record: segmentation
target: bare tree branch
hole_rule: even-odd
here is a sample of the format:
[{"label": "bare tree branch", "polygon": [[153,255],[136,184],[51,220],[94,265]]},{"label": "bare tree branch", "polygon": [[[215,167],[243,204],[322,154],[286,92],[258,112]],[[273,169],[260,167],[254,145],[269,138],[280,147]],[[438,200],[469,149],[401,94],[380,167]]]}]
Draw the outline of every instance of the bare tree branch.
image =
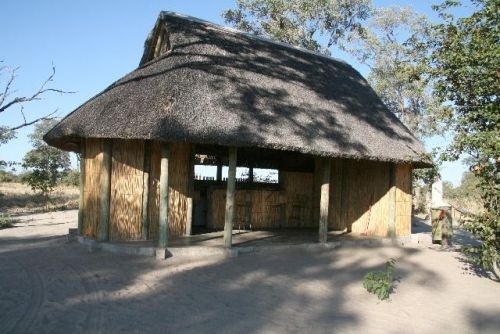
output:
[{"label": "bare tree branch", "polygon": [[[7,82],[3,93],[0,94],[0,106],[2,106],[5,101],[5,100],[9,94],[10,87],[15,78],[15,72],[16,72],[18,68],[19,67],[15,68],[10,71],[11,73],[8,81]],[[7,68],[4,66],[0,68],[0,73]]]},{"label": "bare tree branch", "polygon": [[44,81],[39,89],[34,94],[30,96],[26,96],[16,97],[3,105],[4,100],[8,93],[11,84],[14,79],[15,75],[15,69],[8,82],[5,90],[2,96],[2,100],[0,104],[0,113],[17,104],[38,100],[40,100],[42,95],[48,92],[54,92],[62,94],[68,94],[76,92],[62,90],[53,88],[46,88],[47,84],[53,81],[55,73],[55,66],[52,66],[52,72],[48,78]]},{"label": "bare tree branch", "polygon": [[24,110],[24,103],[30,102],[42,99],[44,94],[51,92],[63,94],[70,94],[75,92],[48,87],[53,80],[55,75],[55,66],[52,64],[52,72],[43,82],[37,91],[31,95],[27,96],[18,96],[8,100],[6,99],[13,94],[12,86],[17,76],[18,67],[14,68],[10,68],[2,64],[5,62],[0,59],[0,76],[8,73],[8,77],[4,81],[5,85],[1,91],[0,89],[0,114],[13,106],[20,105],[20,111],[23,121],[21,124],[12,127],[4,126],[0,126],[0,137],[2,144],[9,140],[7,133],[10,133],[10,139],[12,139],[14,131],[24,127],[32,125],[40,121],[54,119],[53,115],[58,111],[56,110],[50,113],[41,117],[31,120],[27,119]]},{"label": "bare tree branch", "polygon": [[54,117],[49,117],[55,114],[58,110],[57,108],[56,110],[47,115],[41,117],[36,119],[29,122],[27,122],[25,117],[24,116],[24,112],[23,114],[24,122],[21,124],[17,126],[10,128],[9,127],[9,131],[14,131],[19,129],[36,123],[43,120],[48,120],[56,118]]}]

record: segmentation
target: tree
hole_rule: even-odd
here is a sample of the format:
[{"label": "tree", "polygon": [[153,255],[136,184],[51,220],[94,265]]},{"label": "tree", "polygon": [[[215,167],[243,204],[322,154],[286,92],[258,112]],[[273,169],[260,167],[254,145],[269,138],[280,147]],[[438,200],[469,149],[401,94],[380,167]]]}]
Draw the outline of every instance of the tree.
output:
[{"label": "tree", "polygon": [[40,191],[46,199],[61,178],[66,174],[69,169],[70,165],[69,153],[65,152],[53,147],[47,145],[42,138],[45,133],[58,122],[53,119],[48,120],[43,120],[36,124],[34,132],[30,137],[34,148],[24,155],[22,167],[31,170],[24,178],[24,182],[28,183],[34,191]]},{"label": "tree", "polygon": [[[0,120],[0,145],[5,144],[10,140],[15,138],[16,130],[35,124],[40,121],[52,119],[57,110],[38,118],[31,119],[27,119],[24,109],[24,105],[27,103],[40,100],[48,93],[58,93],[62,94],[73,93],[54,88],[48,87],[53,80],[55,75],[55,68],[53,65],[51,74],[48,77],[33,94],[24,96],[12,96],[13,92],[13,85],[17,76],[18,67],[13,68],[3,65],[3,61],[0,61],[0,114],[18,107],[20,115],[23,121],[14,126],[5,126]],[[0,159],[0,166],[4,166],[8,163]]]},{"label": "tree", "polygon": [[[270,38],[274,40],[305,48],[310,50],[330,54],[330,48],[352,31],[362,29],[361,22],[369,16],[371,0],[353,0],[349,1],[335,0],[237,0],[237,8],[225,10],[222,14],[226,22],[241,30]],[[321,36],[325,41],[321,42]]]},{"label": "tree", "polygon": [[432,95],[432,88],[422,74],[427,72],[429,66],[421,61],[429,53],[428,42],[431,32],[429,23],[426,17],[417,13],[408,7],[375,8],[364,30],[351,31],[347,42],[341,46],[346,51],[352,54],[361,62],[369,66],[370,70],[368,81],[391,111],[414,133],[418,136],[424,136],[437,133],[439,128],[437,120],[442,119],[441,114],[447,110]]},{"label": "tree", "polygon": [[435,33],[432,42],[433,52],[429,59],[432,65],[431,77],[435,80],[435,93],[442,102],[450,103],[452,112],[448,116],[447,120],[453,132],[453,141],[443,154],[443,159],[454,160],[465,154],[471,170],[479,179],[479,183],[485,211],[465,227],[481,239],[483,244],[479,247],[471,248],[466,250],[484,269],[490,269],[498,264],[500,243],[500,219],[499,204],[500,182],[500,114],[498,93],[500,89],[500,31],[500,0],[472,0],[472,4],[476,7],[476,11],[467,17],[457,18],[449,13],[449,9],[461,5],[458,1],[447,0],[435,7],[444,22],[434,26]]}]

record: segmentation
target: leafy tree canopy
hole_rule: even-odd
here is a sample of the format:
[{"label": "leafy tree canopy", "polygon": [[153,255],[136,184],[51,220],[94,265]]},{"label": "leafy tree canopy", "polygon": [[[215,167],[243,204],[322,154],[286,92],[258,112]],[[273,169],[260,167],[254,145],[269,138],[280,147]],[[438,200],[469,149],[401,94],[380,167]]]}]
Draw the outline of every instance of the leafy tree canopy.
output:
[{"label": "leafy tree canopy", "polygon": [[428,71],[429,67],[421,61],[429,54],[428,40],[431,33],[430,24],[425,16],[417,13],[409,7],[388,7],[374,9],[365,29],[352,32],[349,36],[347,43],[343,44],[343,49],[354,55],[361,62],[369,66],[370,70],[368,77],[369,82],[391,111],[399,117],[403,123],[417,135],[422,136],[439,133],[439,121],[448,110],[441,105],[432,95],[432,90],[428,82],[422,75]]},{"label": "leafy tree canopy", "polygon": [[270,38],[275,40],[330,55],[330,47],[336,44],[350,32],[361,29],[361,22],[369,16],[371,0],[353,0],[349,1],[337,0],[236,0],[237,8],[225,10],[222,14],[226,22],[241,30]]},{"label": "leafy tree canopy", "polygon": [[53,119],[48,120],[43,120],[36,124],[34,132],[30,136],[34,148],[24,155],[22,166],[30,171],[24,177],[23,181],[29,184],[34,191],[40,191],[45,197],[51,192],[58,182],[66,173],[70,166],[69,153],[47,145],[42,138],[45,133],[58,122]]},{"label": "leafy tree canopy", "polygon": [[453,132],[453,141],[442,157],[449,160],[456,160],[463,154],[467,155],[471,170],[478,176],[485,212],[466,227],[483,241],[481,247],[469,249],[471,253],[478,255],[477,261],[485,268],[495,267],[499,258],[498,251],[500,247],[500,216],[499,205],[500,183],[500,114],[498,94],[500,90],[500,0],[471,0],[477,11],[468,17],[456,18],[447,10],[461,4],[457,1],[447,0],[435,8],[443,19],[443,23],[434,26],[434,33],[431,45],[434,51],[429,59],[432,65],[431,77],[435,83],[435,93],[443,103],[449,103],[452,110],[447,120]]}]

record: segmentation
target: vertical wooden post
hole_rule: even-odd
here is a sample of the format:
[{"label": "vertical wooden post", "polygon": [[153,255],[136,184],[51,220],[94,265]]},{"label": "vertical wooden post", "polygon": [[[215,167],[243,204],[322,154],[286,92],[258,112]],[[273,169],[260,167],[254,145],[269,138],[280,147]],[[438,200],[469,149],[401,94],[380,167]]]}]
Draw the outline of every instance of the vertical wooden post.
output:
[{"label": "vertical wooden post", "polygon": [[237,150],[235,147],[229,147],[229,167],[227,185],[226,203],[225,214],[224,239],[224,246],[229,249],[232,245],[232,232],[234,217],[234,206],[235,184],[236,172]]},{"label": "vertical wooden post", "polygon": [[188,166],[189,170],[188,175],[188,186],[187,205],[187,209],[185,235],[192,235],[193,210],[193,206],[194,186],[194,149],[192,144],[190,147],[189,153]]},{"label": "vertical wooden post", "polygon": [[340,210],[339,214],[341,221],[342,226],[348,231],[346,232],[352,232],[352,221],[348,221],[349,216],[348,213],[348,189],[347,191],[348,185],[348,180],[347,167],[348,165],[346,160],[342,160],[341,165],[341,184],[340,197],[341,195],[340,202]]},{"label": "vertical wooden post", "polygon": [[[169,167],[170,151],[169,144],[162,142],[161,145],[161,154],[160,177],[159,194],[160,192],[159,201],[159,226],[158,247],[160,250],[160,254],[163,251],[162,257],[164,258],[164,251],[167,247],[168,239],[168,221],[169,189]],[[157,255],[158,258],[158,252]]]},{"label": "vertical wooden post", "polygon": [[151,159],[151,146],[150,141],[144,141],[144,150],[143,173],[143,191],[142,212],[141,231],[142,239],[147,241],[149,232],[149,195],[150,189],[149,185],[150,181]]},{"label": "vertical wooden post", "polygon": [[109,231],[110,209],[111,176],[112,158],[112,139],[103,139],[103,156],[100,180],[101,185],[100,212],[99,237],[99,241],[105,241],[109,239]]},{"label": "vertical wooden post", "polygon": [[395,181],[396,175],[396,163],[390,163],[389,172],[389,203],[388,214],[389,218],[388,227],[388,236],[392,238],[396,236],[395,230],[396,220],[396,179]]},{"label": "vertical wooden post", "polygon": [[84,217],[84,196],[85,168],[85,141],[82,137],[80,147],[80,156],[79,165],[80,163],[79,188],[80,195],[79,199],[78,220],[78,234],[81,235],[83,231]]},{"label": "vertical wooden post", "polygon": [[313,201],[312,210],[312,221],[316,222],[319,221],[320,213],[320,209],[319,205],[320,201],[321,183],[321,165],[322,159],[319,157],[315,157],[314,162],[313,182],[313,186],[312,203]]},{"label": "vertical wooden post", "polygon": [[285,178],[284,173],[285,173],[282,169],[278,169],[278,183],[281,189],[279,193],[280,215],[280,228],[286,226],[287,226],[287,204],[288,206],[285,185]]},{"label": "vertical wooden post", "polygon": [[321,173],[321,186],[320,203],[319,226],[319,243],[326,243],[327,241],[328,226],[329,192],[330,179],[331,167],[331,161],[328,157],[322,160]]},{"label": "vertical wooden post", "polygon": [[218,181],[222,181],[222,161],[220,156],[217,156],[217,163],[216,180]]},{"label": "vertical wooden post", "polygon": [[253,191],[249,189],[249,190],[244,191],[246,192],[245,197],[245,211],[246,209],[245,216],[245,224],[244,229],[250,228],[248,229],[252,230],[252,217],[253,195]]},{"label": "vertical wooden post", "polygon": [[250,166],[249,169],[248,182],[253,183],[254,181],[254,171],[253,166]]},{"label": "vertical wooden post", "polygon": [[205,214],[207,228],[212,229],[214,228],[213,209],[213,195],[214,187],[210,185],[209,185],[206,191],[206,216]]}]

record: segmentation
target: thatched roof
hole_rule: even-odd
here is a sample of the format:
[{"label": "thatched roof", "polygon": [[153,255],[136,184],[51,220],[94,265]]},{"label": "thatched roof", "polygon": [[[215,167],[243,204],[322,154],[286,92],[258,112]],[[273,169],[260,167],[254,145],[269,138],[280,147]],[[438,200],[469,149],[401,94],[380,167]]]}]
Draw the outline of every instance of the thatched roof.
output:
[{"label": "thatched roof", "polygon": [[[169,12],[162,12],[146,42],[144,54],[140,66],[82,105],[64,119],[43,137],[49,144],[63,149],[79,151],[80,138],[106,138],[143,139],[229,146],[255,147],[298,152],[314,155],[412,163],[416,166],[428,165],[423,146],[387,108],[362,76],[345,62],[308,51],[263,39],[196,19]],[[158,38],[163,42],[157,49]],[[161,49],[160,56],[154,56]]]}]

